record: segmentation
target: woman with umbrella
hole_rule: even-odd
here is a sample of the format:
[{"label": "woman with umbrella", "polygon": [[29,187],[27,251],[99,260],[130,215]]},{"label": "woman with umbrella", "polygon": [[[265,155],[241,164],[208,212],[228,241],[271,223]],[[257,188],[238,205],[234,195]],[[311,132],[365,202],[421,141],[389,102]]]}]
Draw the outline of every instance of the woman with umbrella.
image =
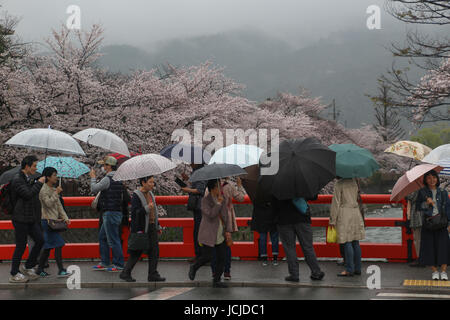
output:
[{"label": "woman with umbrella", "polygon": [[[157,267],[159,255],[159,250],[158,235],[160,235],[162,231],[158,219],[158,212],[154,196],[152,192],[155,185],[153,176],[147,176],[139,179],[140,188],[134,191],[131,200],[131,233],[147,233],[149,242],[148,247],[149,258],[148,265],[148,281],[165,281],[166,279],[160,276],[157,270]],[[120,278],[128,282],[135,282],[136,280],[131,277],[131,273],[136,263],[144,252],[144,250],[136,250],[129,248],[130,255],[127,263],[124,269],[120,275]]]},{"label": "woman with umbrella", "polygon": [[344,244],[344,258],[346,270],[338,274],[338,276],[351,276],[361,274],[361,250],[359,244],[359,240],[363,240],[365,236],[364,220],[360,211],[358,200],[358,183],[355,178],[345,179],[339,177],[335,185],[330,212],[330,218],[329,225],[336,228],[337,240],[338,244]]},{"label": "woman with umbrella", "polygon": [[[233,206],[232,199],[236,199],[238,201],[243,202],[245,198],[246,193],[243,188],[241,179],[238,176],[236,179],[236,187],[230,178],[225,178],[222,184],[221,190],[223,195],[229,199],[229,203],[227,204],[228,212],[228,218],[230,219],[232,227],[232,233],[237,232],[238,230],[236,219],[235,211]],[[231,247],[227,245],[226,252],[226,258],[224,272],[224,280],[231,280],[231,262],[232,258]],[[213,254],[213,259],[211,263],[211,268],[214,277],[216,270],[216,256],[217,255]]]},{"label": "woman with umbrella", "polygon": [[216,251],[217,263],[213,281],[213,287],[220,288],[228,287],[220,281],[224,269],[226,256],[226,243],[225,239],[229,237],[233,229],[228,214],[228,204],[230,199],[221,193],[218,179],[210,179],[207,184],[209,194],[202,199],[201,209],[202,211],[202,218],[199,231],[198,242],[202,245],[201,254],[190,267],[188,276],[190,280],[194,280],[197,270],[202,266],[211,261],[214,249]]},{"label": "woman with umbrella", "polygon": [[370,151],[359,147],[353,144],[333,144],[329,148],[336,152],[336,174],[338,181],[336,182],[330,211],[330,220],[329,225],[336,228],[337,236],[337,242],[344,246],[344,259],[346,270],[338,274],[338,276],[351,276],[361,274],[361,250],[359,244],[359,240],[365,239],[365,229],[363,213],[360,207],[362,203],[360,196],[360,188],[358,178],[363,178],[372,176],[375,171],[380,168]]},{"label": "woman with umbrella", "polygon": [[[423,184],[426,186],[420,190],[416,202],[416,208],[422,212],[424,216],[421,234],[421,243],[419,263],[427,266],[431,266],[433,280],[448,280],[448,276],[446,271],[450,258],[450,240],[448,234],[450,231],[450,202],[447,191],[440,188],[440,183],[438,175],[433,169],[424,175]],[[438,266],[441,266],[441,273],[438,272]]]},{"label": "woman with umbrella", "polygon": [[43,175],[45,178],[45,182],[39,193],[39,199],[41,203],[42,211],[42,218],[41,223],[45,242],[44,245],[44,250],[41,255],[37,272],[42,277],[50,276],[44,269],[50,253],[51,249],[55,249],[55,257],[58,268],[58,277],[67,277],[70,275],[63,266],[62,261],[62,247],[66,244],[58,232],[50,230],[48,223],[49,220],[64,220],[66,224],[70,224],[70,221],[64,209],[60,200],[60,194],[62,191],[61,185],[54,189],[54,185],[58,182],[57,171],[54,167],[46,167],[43,171]]}]

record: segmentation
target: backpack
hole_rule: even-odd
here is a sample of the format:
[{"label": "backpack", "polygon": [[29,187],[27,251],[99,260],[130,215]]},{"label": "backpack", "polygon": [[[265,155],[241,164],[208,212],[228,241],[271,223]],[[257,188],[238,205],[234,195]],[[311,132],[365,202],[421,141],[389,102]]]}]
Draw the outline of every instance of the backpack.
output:
[{"label": "backpack", "polygon": [[3,214],[8,215],[12,215],[14,210],[14,201],[13,201],[11,189],[12,189],[11,184],[12,183],[8,183],[6,184],[1,186],[0,189],[0,213],[2,212]]}]

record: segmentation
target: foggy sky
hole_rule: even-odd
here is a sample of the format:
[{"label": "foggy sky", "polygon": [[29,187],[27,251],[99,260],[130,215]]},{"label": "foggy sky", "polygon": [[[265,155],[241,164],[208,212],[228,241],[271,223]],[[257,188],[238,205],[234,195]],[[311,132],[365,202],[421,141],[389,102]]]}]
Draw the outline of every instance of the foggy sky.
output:
[{"label": "foggy sky", "polygon": [[24,40],[42,42],[44,37],[49,37],[52,28],[57,29],[70,17],[66,12],[68,5],[78,5],[81,9],[81,29],[89,29],[92,24],[100,23],[105,30],[104,44],[128,44],[142,47],[146,47],[157,41],[183,37],[206,35],[246,28],[257,29],[286,40],[294,46],[298,46],[301,39],[316,39],[327,36],[332,32],[350,29],[366,28],[366,21],[369,16],[365,11],[369,5],[378,5],[381,9],[381,24],[393,23],[394,19],[382,9],[385,0],[125,0],[3,0],[1,9],[21,19],[15,33]]}]

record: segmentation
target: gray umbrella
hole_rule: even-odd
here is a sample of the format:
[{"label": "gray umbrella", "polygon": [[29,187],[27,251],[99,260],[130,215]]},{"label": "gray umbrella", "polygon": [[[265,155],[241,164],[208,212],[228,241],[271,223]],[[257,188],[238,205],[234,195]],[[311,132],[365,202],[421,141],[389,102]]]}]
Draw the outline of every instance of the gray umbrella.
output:
[{"label": "gray umbrella", "polygon": [[17,173],[19,173],[21,167],[19,166],[18,166],[14,168],[6,171],[1,174],[0,179],[0,185],[6,184],[10,182]]},{"label": "gray umbrella", "polygon": [[[0,185],[6,184],[10,182],[14,177],[16,174],[20,172],[21,168],[20,164],[19,166],[16,166],[16,167],[4,172],[0,175]],[[30,178],[36,179],[40,177],[41,175],[37,172]]]},{"label": "gray umbrella", "polygon": [[193,172],[189,180],[191,182],[202,181],[222,178],[235,176],[244,175],[248,173],[243,169],[237,165],[227,164],[211,164],[204,167]]}]

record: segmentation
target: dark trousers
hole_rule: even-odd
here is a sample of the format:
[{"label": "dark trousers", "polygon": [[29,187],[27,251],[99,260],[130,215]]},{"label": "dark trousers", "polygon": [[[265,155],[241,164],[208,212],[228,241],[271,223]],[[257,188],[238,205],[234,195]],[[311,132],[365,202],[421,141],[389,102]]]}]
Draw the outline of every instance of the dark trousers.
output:
[{"label": "dark trousers", "polygon": [[15,231],[15,238],[16,246],[13,255],[12,260],[11,275],[15,276],[19,272],[19,268],[21,260],[26,248],[27,242],[27,236],[31,237],[35,243],[30,253],[25,265],[25,268],[30,269],[36,266],[38,257],[43,245],[44,245],[44,240],[41,228],[39,223],[29,224],[16,222],[12,221]]},{"label": "dark trousers", "polygon": [[197,259],[201,254],[201,248],[198,241],[198,235],[202,217],[202,213],[201,210],[194,210],[193,214],[194,218],[194,232],[193,230],[194,243],[195,255]]},{"label": "dark trousers", "polygon": [[[47,264],[51,249],[51,248],[47,249],[44,249],[40,256],[39,263],[39,267],[37,271],[38,275],[39,274],[43,271],[46,264]],[[60,273],[64,268],[63,269],[62,258],[62,247],[53,248],[55,249],[55,259]]]},{"label": "dark trousers", "polygon": [[297,238],[304,254],[306,262],[311,271],[312,274],[316,274],[321,271],[319,266],[313,246],[313,235],[312,228],[310,223],[299,223],[292,225],[278,225],[278,230],[286,256],[288,264],[288,270],[290,275],[296,278],[299,278],[299,264],[297,259],[296,244],[296,240]]},{"label": "dark trousers", "polygon": [[[231,247],[227,246],[226,247],[226,256],[224,266],[224,272],[226,273],[230,273],[231,269],[231,262],[232,258]],[[212,273],[214,274],[216,271],[217,261],[217,257],[216,250],[214,250],[213,253],[211,264]]]},{"label": "dark trousers", "polygon": [[227,246],[225,240],[221,244],[211,247],[204,245],[201,248],[201,253],[200,257],[196,258],[193,267],[196,271],[201,267],[212,260],[213,253],[215,250],[217,260],[216,265],[216,271],[214,277],[214,282],[220,282],[221,277],[224,271],[225,262],[226,258],[226,251]]},{"label": "dark trousers", "polygon": [[[147,232],[149,237],[148,268],[148,277],[158,276],[159,274],[157,270],[157,266],[159,257],[159,248],[158,233],[156,229],[155,224],[150,224]],[[127,262],[124,268],[123,272],[130,275],[134,267],[139,260],[144,251],[140,250],[136,251],[131,249],[129,252],[130,254]]]}]

